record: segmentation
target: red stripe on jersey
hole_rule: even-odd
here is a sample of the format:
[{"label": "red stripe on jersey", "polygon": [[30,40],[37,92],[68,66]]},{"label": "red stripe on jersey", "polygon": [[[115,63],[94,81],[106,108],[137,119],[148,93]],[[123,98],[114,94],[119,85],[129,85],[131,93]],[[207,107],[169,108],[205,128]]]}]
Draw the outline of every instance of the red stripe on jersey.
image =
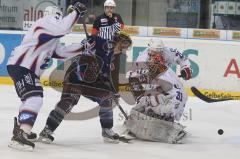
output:
[{"label": "red stripe on jersey", "polygon": [[20,65],[23,60],[25,56],[28,51],[27,49],[18,59],[16,63],[14,64],[16,65]]},{"label": "red stripe on jersey", "polygon": [[35,116],[39,115],[38,114],[38,112],[35,112],[31,110],[26,109],[22,109],[24,110],[19,111],[19,114],[23,112],[25,112],[33,114]]},{"label": "red stripe on jersey", "polygon": [[37,63],[39,57],[37,56],[31,66],[30,69],[32,72],[35,72],[36,67]]},{"label": "red stripe on jersey", "polygon": [[37,31],[41,29],[45,29],[44,28],[39,26],[34,29],[34,33]]},{"label": "red stripe on jersey", "polygon": [[[39,30],[45,29],[44,28],[39,26],[34,29],[34,33],[38,31]],[[40,41],[39,43],[40,39],[38,42],[38,43],[35,48],[34,51],[39,47],[40,47]],[[38,37],[38,39],[39,39],[39,38]]]}]

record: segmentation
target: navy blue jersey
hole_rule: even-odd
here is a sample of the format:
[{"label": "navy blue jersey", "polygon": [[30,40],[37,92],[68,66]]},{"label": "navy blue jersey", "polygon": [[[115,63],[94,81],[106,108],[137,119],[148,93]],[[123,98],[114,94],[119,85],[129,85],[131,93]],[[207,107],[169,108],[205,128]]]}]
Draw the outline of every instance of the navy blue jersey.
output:
[{"label": "navy blue jersey", "polygon": [[77,76],[79,81],[88,83],[92,83],[97,80],[106,81],[111,81],[111,76],[110,78],[111,70],[111,66],[114,54],[114,46],[112,41],[103,39],[103,38],[96,36],[91,36],[88,41],[91,45],[91,48],[88,49],[84,51],[82,55],[77,56],[70,68],[69,71],[72,70],[71,72],[74,72]]},{"label": "navy blue jersey", "polygon": [[114,46],[112,41],[103,39],[103,38],[96,36],[94,36],[92,37],[95,42],[95,46],[92,49],[92,50],[98,58],[102,60],[103,64],[100,74],[109,75],[110,73],[110,67],[112,60],[114,52]]}]

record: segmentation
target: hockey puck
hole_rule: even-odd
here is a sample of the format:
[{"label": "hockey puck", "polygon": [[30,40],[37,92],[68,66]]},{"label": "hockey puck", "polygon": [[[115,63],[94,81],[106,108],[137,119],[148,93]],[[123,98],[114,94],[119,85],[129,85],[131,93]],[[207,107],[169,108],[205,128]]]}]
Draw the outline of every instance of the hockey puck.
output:
[{"label": "hockey puck", "polygon": [[218,132],[219,135],[221,135],[225,132],[221,129],[219,129]]}]

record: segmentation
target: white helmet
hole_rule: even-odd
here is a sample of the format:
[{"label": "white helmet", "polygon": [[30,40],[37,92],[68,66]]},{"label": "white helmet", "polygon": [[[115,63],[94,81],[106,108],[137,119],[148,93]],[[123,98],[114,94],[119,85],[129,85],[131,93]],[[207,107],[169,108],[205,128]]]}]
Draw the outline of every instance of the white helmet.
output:
[{"label": "white helmet", "polygon": [[104,3],[104,7],[109,6],[116,7],[116,4],[114,0],[106,0]]},{"label": "white helmet", "polygon": [[46,7],[44,12],[44,16],[50,15],[54,15],[59,18],[62,18],[63,14],[61,10],[56,6],[49,6],[47,7]]},{"label": "white helmet", "polygon": [[149,43],[148,44],[148,49],[156,52],[162,52],[164,48],[164,44],[162,40],[160,39],[150,39]]}]

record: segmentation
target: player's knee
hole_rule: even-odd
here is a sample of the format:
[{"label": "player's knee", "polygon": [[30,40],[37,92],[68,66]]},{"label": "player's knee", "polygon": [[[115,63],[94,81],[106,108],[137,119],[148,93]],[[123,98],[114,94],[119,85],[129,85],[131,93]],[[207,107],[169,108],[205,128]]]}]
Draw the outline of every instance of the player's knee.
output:
[{"label": "player's knee", "polygon": [[31,96],[33,97],[28,97],[23,103],[21,107],[20,111],[23,110],[27,110],[32,111],[36,113],[38,113],[43,103],[43,98],[40,96]]},{"label": "player's knee", "polygon": [[73,98],[69,97],[67,98],[62,98],[57,104],[55,110],[64,116],[66,114],[70,112],[73,107],[76,103],[76,100]]},{"label": "player's knee", "polygon": [[76,105],[78,102],[80,98],[80,94],[79,93],[73,94],[75,93],[63,93],[61,97],[61,101],[62,101],[69,104]]}]

